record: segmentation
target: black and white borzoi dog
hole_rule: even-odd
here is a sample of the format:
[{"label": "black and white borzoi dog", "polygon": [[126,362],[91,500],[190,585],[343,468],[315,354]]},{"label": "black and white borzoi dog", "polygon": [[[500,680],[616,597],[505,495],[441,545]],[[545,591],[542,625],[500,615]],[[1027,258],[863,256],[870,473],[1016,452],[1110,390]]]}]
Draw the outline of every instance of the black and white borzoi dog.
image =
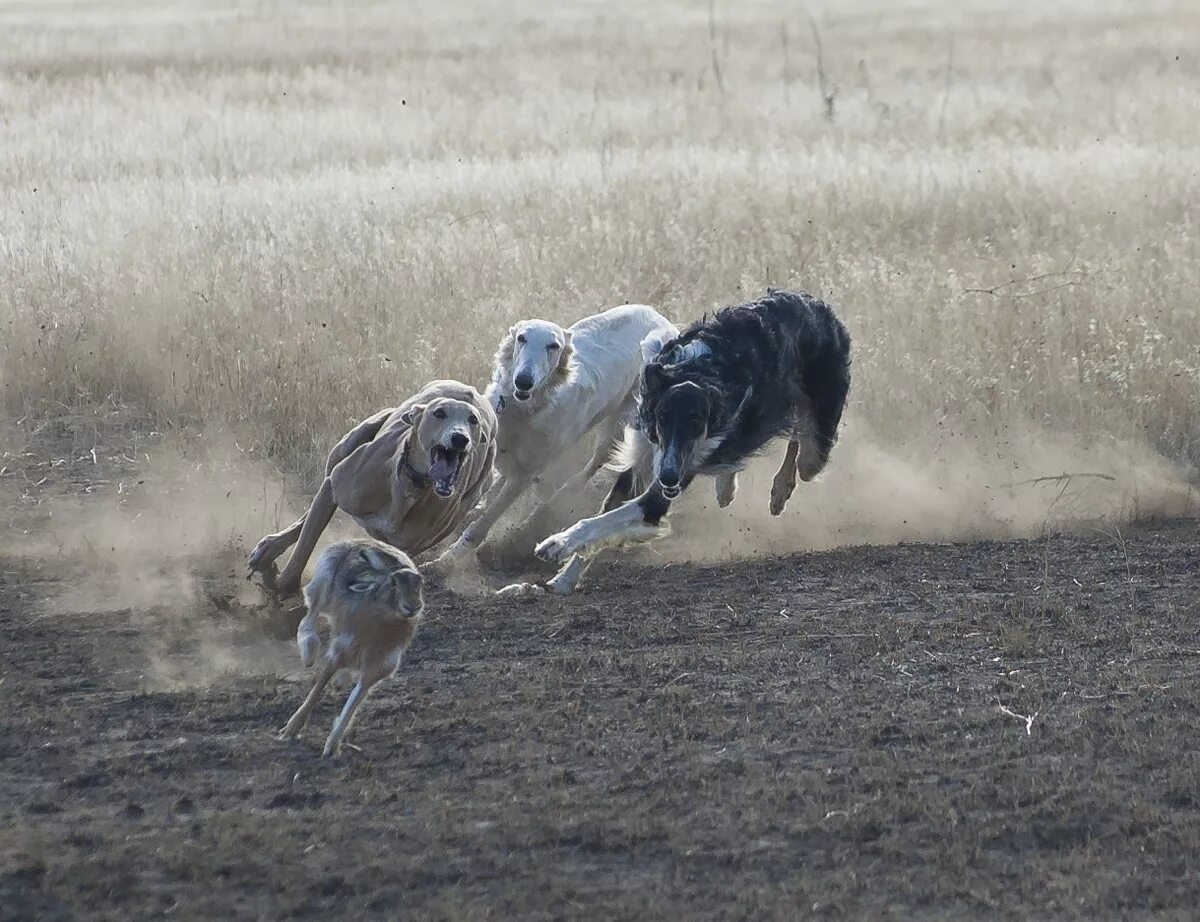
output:
[{"label": "black and white borzoi dog", "polygon": [[658,539],[671,531],[664,520],[672,503],[698,474],[716,476],[718,504],[725,506],[734,499],[737,472],[777,437],[788,436],[787,451],[772,486],[770,508],[773,515],[781,515],[798,478],[810,481],[824,468],[834,444],[850,383],[850,336],[827,304],[805,293],[769,289],[764,298],[726,309],[696,323],[668,342],[642,372],[637,426],[629,428],[616,462],[620,473],[600,513],[542,541],[535,550],[539,557],[557,563],[577,555],[555,579],[560,591],[575,584],[586,565],[582,562],[606,546]]}]

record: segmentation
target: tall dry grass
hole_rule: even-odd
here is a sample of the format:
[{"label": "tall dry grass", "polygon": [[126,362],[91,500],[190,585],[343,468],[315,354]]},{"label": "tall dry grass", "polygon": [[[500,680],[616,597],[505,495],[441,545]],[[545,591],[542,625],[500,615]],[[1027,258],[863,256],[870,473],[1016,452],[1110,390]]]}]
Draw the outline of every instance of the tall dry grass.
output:
[{"label": "tall dry grass", "polygon": [[[1071,463],[1150,453],[1184,467],[1200,460],[1200,144],[1200,5],[1183,0],[1042,3],[861,0],[803,6],[790,3],[494,3],[451,0],[435,4],[25,3],[0,7],[0,373],[7,416],[38,418],[112,402],[150,414],[157,426],[222,434],[309,483],[329,446],[354,420],[440,375],[482,382],[494,344],[511,321],[535,315],[565,321],[626,300],[654,303],[679,322],[776,285],[804,287],[838,307],[855,338],[855,381],[847,423],[898,463],[922,465],[939,452],[956,465],[1024,459],[1014,477],[1053,472],[1062,455],[1031,472],[1028,447],[1069,442]],[[819,28],[831,121],[819,88],[813,25]]]}]

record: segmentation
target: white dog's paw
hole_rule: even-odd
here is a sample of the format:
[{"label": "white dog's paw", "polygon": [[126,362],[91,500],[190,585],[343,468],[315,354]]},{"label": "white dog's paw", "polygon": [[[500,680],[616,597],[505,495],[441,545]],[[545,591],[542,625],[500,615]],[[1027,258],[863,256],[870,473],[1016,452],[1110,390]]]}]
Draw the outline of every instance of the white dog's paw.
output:
[{"label": "white dog's paw", "polygon": [[565,577],[557,576],[546,583],[544,589],[552,593],[562,596],[571,595],[574,591],[578,581],[578,577],[572,574]]},{"label": "white dog's paw", "polygon": [[465,542],[461,538],[452,544],[440,555],[431,562],[433,564],[443,568],[449,565],[463,560],[472,556],[474,551],[473,547]]},{"label": "white dog's paw", "polygon": [[511,584],[502,588],[496,592],[496,596],[511,597],[525,597],[544,594],[545,588],[538,584],[522,582]]},{"label": "white dog's paw", "polygon": [[448,548],[444,552],[421,567],[422,572],[435,576],[444,578],[449,576],[453,573],[465,573],[477,571],[477,562],[473,547],[456,542]]},{"label": "white dog's paw", "polygon": [[567,530],[550,536],[537,545],[535,549],[535,554],[538,558],[550,562],[562,562],[580,550],[583,543],[575,526]]}]

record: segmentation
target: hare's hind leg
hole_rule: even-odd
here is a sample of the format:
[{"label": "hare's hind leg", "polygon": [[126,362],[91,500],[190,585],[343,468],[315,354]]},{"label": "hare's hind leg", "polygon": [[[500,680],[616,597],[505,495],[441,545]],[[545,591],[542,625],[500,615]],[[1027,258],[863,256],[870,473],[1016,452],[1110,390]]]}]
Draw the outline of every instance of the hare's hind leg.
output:
[{"label": "hare's hind leg", "polygon": [[375,663],[364,667],[360,674],[359,680],[352,690],[327,739],[323,752],[323,757],[336,756],[339,752],[345,736],[349,731],[355,718],[357,710],[375,685],[381,680],[393,674],[399,663],[399,655],[395,655],[380,663]]},{"label": "hare's hind leg", "polygon": [[312,711],[322,696],[327,686],[339,669],[338,660],[332,656],[327,656],[323,662],[315,678],[312,688],[302,704],[292,716],[286,725],[280,732],[280,738],[295,738],[303,729],[309,720]]}]

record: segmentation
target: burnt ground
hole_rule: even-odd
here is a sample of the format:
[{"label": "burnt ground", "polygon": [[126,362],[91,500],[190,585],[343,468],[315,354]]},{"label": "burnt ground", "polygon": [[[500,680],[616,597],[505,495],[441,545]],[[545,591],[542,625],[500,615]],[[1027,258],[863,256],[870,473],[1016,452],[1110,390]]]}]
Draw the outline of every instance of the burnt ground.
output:
[{"label": "burnt ground", "polygon": [[[571,599],[494,600],[431,593],[428,619],[398,677],[369,700],[353,737],[363,750],[322,762],[318,750],[345,692],[326,697],[306,738],[287,744],[273,738],[308,687],[286,642],[261,639],[271,621],[228,601],[224,570],[206,576],[209,603],[186,617],[233,649],[275,650],[292,668],[251,675],[238,668],[196,685],[168,689],[147,681],[145,634],[180,620],[169,604],[111,611],[47,611],[43,603],[73,578],[61,560],[0,557],[0,918],[341,918],[346,917],[479,918],[1118,917],[1191,914],[1200,900],[1200,771],[1196,617],[1200,525],[1173,521],[1022,541],[856,548],[720,566],[596,566],[586,591]],[[167,654],[197,655],[184,637]]]}]

